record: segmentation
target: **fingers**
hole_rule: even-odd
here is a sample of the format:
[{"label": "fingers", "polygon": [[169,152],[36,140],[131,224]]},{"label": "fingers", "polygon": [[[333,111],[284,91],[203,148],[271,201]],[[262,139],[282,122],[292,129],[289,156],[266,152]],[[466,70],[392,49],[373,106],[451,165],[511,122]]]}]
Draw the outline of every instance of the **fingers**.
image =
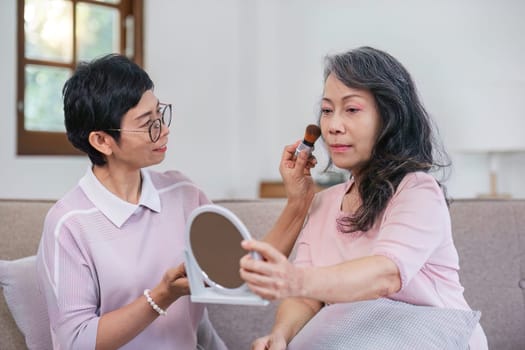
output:
[{"label": "fingers", "polygon": [[249,251],[254,251],[259,253],[263,258],[265,260],[273,262],[278,262],[282,260],[286,260],[286,257],[270,244],[262,241],[252,240],[245,240],[241,242],[241,246],[245,249]]},{"label": "fingers", "polygon": [[308,151],[302,150],[304,151],[299,152],[298,156],[296,158],[295,164],[296,162],[296,167],[294,168],[298,168],[301,170],[305,168],[311,153]]},{"label": "fingers", "polygon": [[172,287],[176,289],[180,295],[186,295],[190,294],[190,290],[189,281],[187,278],[179,278],[172,283]]},{"label": "fingers", "polygon": [[260,260],[254,259],[249,255],[243,257],[240,262],[240,276],[254,293],[268,300],[280,299],[288,296],[290,292],[289,284],[291,265],[287,258],[272,246],[265,242],[251,240],[242,242],[243,248],[251,251],[255,251],[262,255],[265,260]]},{"label": "fingers", "polygon": [[274,285],[280,287],[276,281],[279,276],[274,279],[274,275],[279,274],[278,268],[273,265],[263,262],[251,260],[241,263],[240,270],[240,274],[242,279],[249,283],[260,285]]},{"label": "fingers", "polygon": [[294,168],[295,164],[295,158],[294,160],[295,151],[301,140],[297,140],[294,144],[285,146],[282,155],[281,160],[281,164],[282,164],[287,168]]},{"label": "fingers", "polygon": [[241,269],[240,274],[243,279],[246,283],[249,289],[254,293],[267,300],[276,300],[284,298],[288,296],[288,294],[284,292],[286,291],[285,284],[282,280],[278,280],[268,276],[261,275],[257,273],[252,273],[246,270]]},{"label": "fingers", "polygon": [[184,264],[182,263],[176,267],[168,270],[166,272],[163,279],[167,286],[171,290],[176,290],[178,294],[189,294],[189,282],[186,273]]},{"label": "fingers", "polygon": [[317,165],[317,160],[310,152],[303,150],[295,157],[295,150],[297,147],[297,143],[293,145],[285,146],[283,153],[282,159],[282,163],[286,168],[290,169],[294,169],[296,174],[299,175],[305,170],[309,170]]},{"label": "fingers", "polygon": [[310,169],[315,167],[317,164],[317,160],[315,156],[311,155],[308,158],[306,165],[306,168]]},{"label": "fingers", "polygon": [[182,277],[186,277],[185,265],[183,263],[179,265],[178,266],[167,271],[168,278],[170,281],[174,281]]},{"label": "fingers", "polygon": [[176,267],[177,273],[183,276],[186,276],[185,265],[186,264],[182,263]]},{"label": "fingers", "polygon": [[275,334],[271,334],[257,339],[252,343],[252,350],[286,350],[286,342],[283,337],[274,335]]},{"label": "fingers", "polygon": [[287,278],[288,274],[293,270],[293,266],[288,260],[288,258],[270,244],[265,242],[253,240],[244,240],[241,244],[244,249],[257,252],[262,256],[263,260],[255,259],[249,254],[240,259],[241,276],[245,281],[257,284],[271,285],[275,288],[283,288],[281,281]]},{"label": "fingers", "polygon": [[269,336],[267,336],[256,339],[252,344],[251,350],[265,350],[269,349],[269,345],[270,347],[268,340],[269,340]]}]

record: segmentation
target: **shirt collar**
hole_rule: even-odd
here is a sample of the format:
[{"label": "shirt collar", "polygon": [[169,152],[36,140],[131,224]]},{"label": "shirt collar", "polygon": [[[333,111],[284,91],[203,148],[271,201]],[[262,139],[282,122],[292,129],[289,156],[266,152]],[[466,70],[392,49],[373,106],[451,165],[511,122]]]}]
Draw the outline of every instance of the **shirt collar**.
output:
[{"label": "shirt collar", "polygon": [[79,185],[90,201],[114,224],[120,228],[140,206],[144,206],[156,212],[161,212],[161,206],[159,193],[152,183],[149,172],[145,169],[141,169],[142,183],[141,196],[138,204],[132,204],[123,200],[112,193],[97,179],[90,166],[83,178],[79,181]]}]

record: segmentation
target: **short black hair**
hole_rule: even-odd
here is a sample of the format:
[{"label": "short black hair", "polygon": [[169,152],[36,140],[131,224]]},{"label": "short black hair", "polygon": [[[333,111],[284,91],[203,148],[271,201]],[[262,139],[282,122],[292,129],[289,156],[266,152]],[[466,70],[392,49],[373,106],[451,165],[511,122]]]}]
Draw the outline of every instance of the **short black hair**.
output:
[{"label": "short black hair", "polygon": [[[147,73],[138,65],[125,56],[118,54],[110,54],[88,62],[81,62],[77,67],[72,77],[67,80],[62,90],[65,125],[68,139],[74,147],[86,153],[94,165],[104,165],[107,161],[101,153],[91,146],[88,139],[90,132],[99,130],[116,129],[120,128],[122,118],[130,109],[136,106],[145,92],[153,89],[154,85]],[[120,132],[116,131],[108,132],[118,141],[120,137]]]}]

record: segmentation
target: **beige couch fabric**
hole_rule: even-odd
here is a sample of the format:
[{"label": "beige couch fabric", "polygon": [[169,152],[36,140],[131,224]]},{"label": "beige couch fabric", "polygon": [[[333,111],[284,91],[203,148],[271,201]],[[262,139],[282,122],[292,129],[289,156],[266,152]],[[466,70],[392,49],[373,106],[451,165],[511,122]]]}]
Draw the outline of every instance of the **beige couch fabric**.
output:
[{"label": "beige couch fabric", "polygon": [[[460,200],[452,203],[451,210],[454,239],[460,256],[460,278],[466,290],[464,295],[473,309],[482,311],[481,323],[487,335],[490,348],[500,350],[525,349],[525,200]],[[53,202],[45,201],[0,200],[0,260],[14,260],[35,254],[45,214]],[[209,316],[218,332],[231,349],[248,349],[252,340],[267,333],[272,325],[276,303],[266,307],[257,306],[209,305]],[[264,200],[228,201],[216,202],[234,211],[243,221],[255,238],[261,237],[272,225],[284,204],[284,200]],[[25,349],[24,341],[6,306],[4,298],[0,297],[0,350]]]}]

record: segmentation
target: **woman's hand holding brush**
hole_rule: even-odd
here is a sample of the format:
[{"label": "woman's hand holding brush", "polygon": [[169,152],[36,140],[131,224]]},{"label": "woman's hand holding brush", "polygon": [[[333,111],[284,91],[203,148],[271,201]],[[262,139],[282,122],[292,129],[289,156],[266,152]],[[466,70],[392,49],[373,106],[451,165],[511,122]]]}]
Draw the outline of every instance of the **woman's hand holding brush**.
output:
[{"label": "woman's hand holding brush", "polygon": [[313,145],[320,135],[320,130],[317,126],[312,124],[307,126],[303,141],[298,141],[292,145],[285,146],[282,156],[280,166],[280,171],[289,201],[296,199],[302,201],[306,200],[308,204],[313,197],[315,190],[314,182],[311,176],[310,169],[316,166],[317,161],[311,153],[313,149]]},{"label": "woman's hand holding brush", "polygon": [[[315,140],[319,137],[320,131],[312,141],[311,135],[305,135],[305,140],[296,142],[295,144],[286,146],[283,152],[279,167],[285,188],[288,200],[286,205],[281,214],[270,231],[265,236],[263,240],[269,243],[282,253],[288,257],[302,228],[311,203],[315,193],[315,186],[310,173],[310,169],[316,165],[317,161],[311,154]],[[296,156],[296,150],[302,148],[301,144],[306,142],[308,147],[301,151]],[[306,134],[313,130],[316,133],[316,125],[307,127]]]}]

